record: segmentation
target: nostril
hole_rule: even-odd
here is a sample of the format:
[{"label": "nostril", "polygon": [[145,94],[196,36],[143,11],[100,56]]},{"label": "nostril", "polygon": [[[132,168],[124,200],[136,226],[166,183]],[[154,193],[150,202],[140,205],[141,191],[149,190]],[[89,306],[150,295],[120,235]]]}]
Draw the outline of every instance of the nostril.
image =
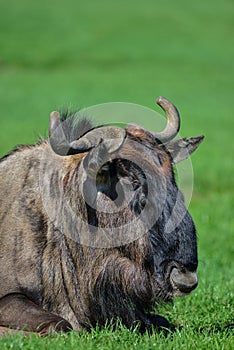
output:
[{"label": "nostril", "polygon": [[197,287],[198,283],[197,275],[195,272],[185,271],[180,271],[179,269],[175,268],[173,268],[171,272],[170,278],[172,286],[176,289],[179,289],[180,292],[185,293],[189,293]]},{"label": "nostril", "polygon": [[198,263],[190,263],[186,265],[185,266],[186,270],[193,272],[195,272],[197,269]]}]

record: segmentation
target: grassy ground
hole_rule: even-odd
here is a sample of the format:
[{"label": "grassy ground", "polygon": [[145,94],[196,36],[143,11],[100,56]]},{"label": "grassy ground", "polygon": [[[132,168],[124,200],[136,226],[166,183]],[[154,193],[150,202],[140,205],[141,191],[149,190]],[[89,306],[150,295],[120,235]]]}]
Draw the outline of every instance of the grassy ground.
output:
[{"label": "grassy ground", "polygon": [[[195,177],[193,197],[190,210],[197,225],[199,244],[199,286],[188,298],[176,300],[174,306],[164,306],[160,312],[176,325],[176,332],[166,336],[162,334],[140,335],[135,331],[131,333],[120,325],[118,329],[93,330],[91,334],[72,334],[43,339],[32,336],[24,338],[20,336],[2,337],[0,341],[1,349],[139,349],[234,349],[234,320],[234,188],[233,97],[234,55],[233,34],[234,6],[231,0],[200,0],[189,2],[184,0],[146,1],[142,2],[126,1],[111,2],[106,0],[83,2],[68,0],[34,2],[27,0],[5,2],[0,0],[0,156],[19,143],[30,143],[36,141],[38,134],[46,134],[49,112],[62,106],[84,107],[104,102],[120,101],[131,102],[154,108],[154,98],[162,94],[175,102],[181,112],[182,120],[181,136],[205,134],[206,138],[204,143],[192,158]],[[143,118],[143,123],[157,131],[157,126]]]}]

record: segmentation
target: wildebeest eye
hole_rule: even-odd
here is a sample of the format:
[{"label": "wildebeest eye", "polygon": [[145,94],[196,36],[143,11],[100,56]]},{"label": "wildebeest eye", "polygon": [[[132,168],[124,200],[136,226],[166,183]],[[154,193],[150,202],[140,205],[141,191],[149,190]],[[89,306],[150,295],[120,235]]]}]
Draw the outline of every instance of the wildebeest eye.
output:
[{"label": "wildebeest eye", "polygon": [[143,209],[146,204],[146,199],[147,201],[145,194],[142,193],[139,198],[139,203],[142,208]]},{"label": "wildebeest eye", "polygon": [[157,161],[158,159],[157,165],[160,167],[162,167],[164,163],[165,160],[165,156],[160,153],[158,153],[157,156]]},{"label": "wildebeest eye", "polygon": [[135,193],[134,197],[130,203],[130,207],[132,211],[134,211],[135,214],[139,215],[144,208],[146,204],[147,199],[145,193],[142,192],[142,188],[139,188]]}]

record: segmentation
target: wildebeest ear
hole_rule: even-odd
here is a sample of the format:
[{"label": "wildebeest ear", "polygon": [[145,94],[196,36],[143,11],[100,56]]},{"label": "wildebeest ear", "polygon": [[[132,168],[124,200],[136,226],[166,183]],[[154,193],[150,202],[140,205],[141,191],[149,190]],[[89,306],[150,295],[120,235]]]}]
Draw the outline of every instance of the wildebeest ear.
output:
[{"label": "wildebeest ear", "polygon": [[165,144],[164,145],[166,149],[170,154],[171,155],[172,163],[175,164],[180,162],[189,157],[196,149],[203,140],[205,136],[196,136],[198,137],[184,138],[173,140]]}]

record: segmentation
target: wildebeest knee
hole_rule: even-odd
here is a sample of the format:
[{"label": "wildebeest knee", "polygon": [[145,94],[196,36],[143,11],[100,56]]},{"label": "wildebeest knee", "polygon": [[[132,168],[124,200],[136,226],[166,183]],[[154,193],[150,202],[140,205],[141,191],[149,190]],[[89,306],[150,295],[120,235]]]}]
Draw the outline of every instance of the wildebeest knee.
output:
[{"label": "wildebeest knee", "polygon": [[19,293],[11,293],[0,299],[0,325],[16,329],[20,329],[29,330],[40,333],[41,335],[45,335],[60,331],[68,331],[72,329],[72,325],[63,318],[48,312],[28,298],[24,295]]}]

